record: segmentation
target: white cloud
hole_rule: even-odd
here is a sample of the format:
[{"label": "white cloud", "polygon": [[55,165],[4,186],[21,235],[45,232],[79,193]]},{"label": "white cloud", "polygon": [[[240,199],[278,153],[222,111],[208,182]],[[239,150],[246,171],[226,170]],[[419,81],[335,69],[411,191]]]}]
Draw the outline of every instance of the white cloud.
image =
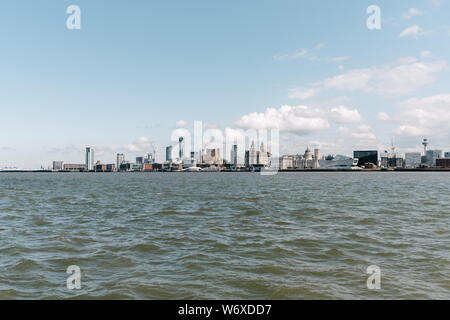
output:
[{"label": "white cloud", "polygon": [[341,136],[341,140],[343,138],[350,138],[358,140],[359,142],[366,141],[371,141],[376,140],[376,137],[372,130],[371,126],[367,125],[361,125],[359,126],[350,128],[348,127],[339,127],[339,132]]},{"label": "white cloud", "polygon": [[384,121],[388,121],[390,120],[390,116],[385,112],[380,112],[377,114],[377,118],[380,120]]},{"label": "white cloud", "polygon": [[424,58],[432,58],[432,55],[430,51],[429,50],[425,50],[421,52],[421,56]]},{"label": "white cloud", "polygon": [[147,137],[143,136],[139,138],[132,143],[125,146],[125,149],[130,152],[149,152],[152,145],[151,141]]},{"label": "white cloud", "polygon": [[276,128],[282,131],[288,131],[303,134],[319,131],[329,127],[329,122],[325,119],[323,110],[317,109],[313,109],[306,106],[283,106],[279,109],[271,108],[267,108],[265,112],[261,113],[256,112],[246,115],[245,115],[235,122],[235,125],[240,128],[247,129],[253,129],[257,130],[264,129],[274,129]]},{"label": "white cloud", "polygon": [[424,31],[423,30],[420,26],[416,25],[414,25],[403,30],[399,35],[400,39],[401,38],[409,36],[417,37],[422,34],[423,34]]},{"label": "white cloud", "polygon": [[177,127],[175,128],[183,128],[187,126],[187,122],[183,120],[179,120],[180,121],[177,121],[175,126]]},{"label": "white cloud", "polygon": [[403,14],[403,18],[406,19],[410,19],[416,16],[420,16],[424,13],[418,9],[414,8],[410,8],[407,12]]},{"label": "white cloud", "polygon": [[350,59],[352,57],[348,56],[340,56],[328,58],[326,58],[315,56],[313,56],[309,58],[311,59],[309,60],[314,61],[333,63],[337,63],[345,61]]},{"label": "white cloud", "polygon": [[401,104],[403,108],[400,113],[396,116],[396,119],[400,124],[396,132],[400,135],[409,136],[420,136],[427,135],[427,137],[433,138],[434,141],[448,144],[450,137],[450,94],[441,94],[423,98],[412,98],[406,101]]},{"label": "white cloud", "polygon": [[386,95],[409,94],[434,81],[433,74],[444,71],[448,68],[446,61],[436,61],[432,62],[416,62],[394,66],[376,68],[354,69],[333,77],[322,80],[323,87],[327,89],[333,89],[351,91],[359,90],[367,92],[371,92],[382,95]]},{"label": "white cloud", "polygon": [[273,57],[275,61],[276,60],[280,61],[285,60],[292,60],[304,57],[309,51],[307,48],[304,48],[292,54],[278,54]]},{"label": "white cloud", "polygon": [[331,115],[334,120],[338,123],[359,123],[362,119],[361,115],[357,109],[350,109],[345,106],[338,106],[340,107],[335,107],[331,109]]},{"label": "white cloud", "polygon": [[418,61],[417,58],[413,57],[404,57],[399,59],[398,63],[402,65],[405,64],[409,64],[414,63]]},{"label": "white cloud", "polygon": [[411,125],[401,125],[395,132],[396,132],[396,134],[404,136],[422,136],[428,134],[428,131],[425,130]]},{"label": "white cloud", "polygon": [[316,95],[320,92],[320,89],[318,88],[295,88],[290,90],[289,98],[294,99],[307,99],[312,97]]}]

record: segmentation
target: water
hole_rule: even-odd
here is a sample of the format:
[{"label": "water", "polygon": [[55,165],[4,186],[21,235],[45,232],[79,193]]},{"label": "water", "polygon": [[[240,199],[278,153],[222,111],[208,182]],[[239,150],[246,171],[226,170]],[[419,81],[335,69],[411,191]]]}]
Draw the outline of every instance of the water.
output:
[{"label": "water", "polygon": [[[0,299],[106,298],[117,299],[382,299],[450,299],[450,173],[399,172],[355,173],[282,173],[268,178],[255,173],[165,173],[96,174],[0,173]],[[82,271],[81,290],[69,290],[66,286],[68,265],[78,265]],[[370,264],[381,267],[381,290],[369,290],[366,285],[367,278],[366,269]]]}]

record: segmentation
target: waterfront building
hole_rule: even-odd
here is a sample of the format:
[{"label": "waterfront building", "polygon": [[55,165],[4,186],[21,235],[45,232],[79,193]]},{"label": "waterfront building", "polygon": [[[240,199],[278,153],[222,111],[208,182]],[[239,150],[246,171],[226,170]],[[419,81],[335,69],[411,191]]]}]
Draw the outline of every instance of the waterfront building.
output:
[{"label": "waterfront building", "polygon": [[344,156],[342,155],[338,155],[332,159],[325,160],[319,160],[320,167],[323,169],[350,169],[352,166],[353,162],[353,158]]},{"label": "waterfront building", "polygon": [[249,159],[249,155],[250,151],[249,150],[245,150],[245,155],[244,164],[246,168],[247,166],[247,169],[250,165]]},{"label": "waterfront building", "polygon": [[106,171],[108,172],[112,172],[116,170],[116,168],[115,164],[107,164],[106,167]]},{"label": "waterfront building", "polygon": [[125,161],[125,162],[122,163],[118,169],[120,171],[130,171],[131,169],[131,163]]},{"label": "waterfront building", "polygon": [[85,171],[86,169],[86,165],[84,164],[64,164],[63,166],[63,170],[68,171]]},{"label": "waterfront building", "polygon": [[238,153],[237,155],[238,150],[237,147],[238,147],[235,143],[232,147],[230,156],[232,166],[235,168],[238,166]]},{"label": "waterfront building", "polygon": [[445,158],[450,158],[450,152],[445,152],[444,157]]},{"label": "waterfront building", "polygon": [[264,143],[262,142],[261,141],[260,149],[257,153],[257,164],[259,165],[268,166],[269,164],[269,156],[265,149]]},{"label": "waterfront building", "polygon": [[138,157],[136,157],[136,164],[139,165],[143,165],[144,163],[144,157],[140,156]]},{"label": "waterfront building", "polygon": [[258,164],[257,151],[255,146],[255,142],[253,140],[250,147],[248,158],[249,156],[248,163],[248,167],[253,166]]},{"label": "waterfront building", "polygon": [[53,161],[53,170],[58,171],[63,169],[63,161]]},{"label": "waterfront building", "polygon": [[98,172],[105,172],[107,170],[107,166],[105,164],[97,163],[95,166],[95,171]]},{"label": "waterfront building", "polygon": [[147,154],[144,160],[144,164],[150,164],[154,163],[154,161],[153,154],[151,153],[147,153]]},{"label": "waterfront building", "polygon": [[184,157],[185,144],[184,139],[183,137],[179,137],[179,160],[182,161]]},{"label": "waterfront building", "polygon": [[389,155],[388,151],[384,151],[380,156],[380,166],[383,168],[388,168],[389,164],[388,161],[389,163]]},{"label": "waterfront building", "polygon": [[167,146],[166,149],[166,161],[170,163],[171,161],[172,163],[172,146]]},{"label": "waterfront building", "polygon": [[446,168],[450,168],[450,158],[439,158],[441,159],[436,159],[436,167]]},{"label": "waterfront building", "polygon": [[425,159],[425,163],[429,166],[436,166],[436,159],[441,158],[442,158],[442,150],[427,150],[426,153]]},{"label": "waterfront building", "polygon": [[125,157],[123,153],[117,153],[116,164],[116,168],[119,169],[120,169],[120,167],[125,161]]},{"label": "waterfront building", "polygon": [[405,154],[405,168],[417,168],[420,166],[421,162],[421,153],[419,152],[411,152]]},{"label": "waterfront building", "polygon": [[320,154],[320,150],[316,148],[315,150],[314,148],[314,157],[313,168],[316,169],[320,168],[319,160]]},{"label": "waterfront building", "polygon": [[286,155],[285,156],[281,156],[279,159],[279,166],[280,170],[285,170],[294,168],[294,156],[290,156]]},{"label": "waterfront building", "polygon": [[86,154],[85,158],[86,170],[89,171],[94,170],[94,149],[90,147],[86,147]]},{"label": "waterfront building", "polygon": [[211,165],[221,165],[223,164],[223,160],[220,155],[220,149],[218,148],[214,148],[212,149],[207,149],[205,150],[205,154],[203,157],[203,163]]},{"label": "waterfront building", "polygon": [[378,151],[374,150],[356,150],[358,151],[354,151],[353,155],[354,159],[358,159],[358,166],[365,166],[366,163],[370,163],[377,164],[378,162]]}]

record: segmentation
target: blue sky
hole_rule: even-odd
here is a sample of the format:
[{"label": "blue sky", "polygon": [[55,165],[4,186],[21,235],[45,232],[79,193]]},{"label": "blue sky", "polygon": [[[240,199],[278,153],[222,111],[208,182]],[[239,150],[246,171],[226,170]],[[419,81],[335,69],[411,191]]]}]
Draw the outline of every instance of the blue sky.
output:
[{"label": "blue sky", "polygon": [[[114,162],[116,152],[123,152],[131,159],[150,150],[150,140],[158,150],[168,144],[176,123],[191,130],[195,119],[219,128],[247,129],[255,127],[269,127],[275,123],[282,129],[281,151],[287,153],[303,152],[306,147],[320,147],[323,152],[350,154],[354,148],[376,148],[382,151],[389,147],[392,138],[399,152],[420,150],[422,137],[429,138],[431,147],[450,151],[450,75],[448,62],[450,58],[450,4],[446,0],[406,1],[263,1],[259,0],[233,1],[82,1],[18,0],[0,2],[0,166],[36,167],[50,165],[52,159],[75,163],[83,162],[85,145],[96,148],[96,158],[105,162]],[[366,8],[373,4],[380,6],[382,30],[368,30]],[[81,8],[81,30],[68,30],[66,7],[75,4]]]}]

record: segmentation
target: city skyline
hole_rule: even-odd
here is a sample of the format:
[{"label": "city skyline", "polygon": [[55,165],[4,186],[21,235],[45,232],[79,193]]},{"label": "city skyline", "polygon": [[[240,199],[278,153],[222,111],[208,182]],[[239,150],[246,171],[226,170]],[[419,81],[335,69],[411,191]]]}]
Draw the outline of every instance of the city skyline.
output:
[{"label": "city skyline", "polygon": [[[228,4],[200,1],[196,3],[150,3],[138,1],[132,6],[101,1],[75,1],[81,8],[82,30],[69,30],[65,27],[66,9],[74,1],[62,1],[44,6],[30,1],[0,4],[0,34],[10,45],[0,53],[2,96],[1,137],[8,137],[0,142],[0,167],[16,166],[26,168],[49,166],[55,159],[78,164],[84,157],[84,148],[91,145],[103,163],[116,163],[116,153],[124,153],[133,158],[156,150],[159,157],[164,159],[165,147],[171,143],[171,133],[182,129],[192,130],[195,120],[202,119],[206,127],[228,130],[269,129],[276,126],[280,129],[280,154],[296,154],[308,147],[351,156],[354,149],[390,150],[392,138],[400,153],[420,152],[422,138],[428,137],[436,150],[450,151],[450,101],[449,82],[450,40],[450,27],[445,13],[449,8],[448,1],[428,1],[402,2],[377,1],[381,11],[381,30],[369,30],[366,26],[368,1],[348,1],[345,6],[332,2],[326,5],[291,1],[276,4],[264,1]],[[103,18],[106,10],[111,19],[107,24]]]}]

